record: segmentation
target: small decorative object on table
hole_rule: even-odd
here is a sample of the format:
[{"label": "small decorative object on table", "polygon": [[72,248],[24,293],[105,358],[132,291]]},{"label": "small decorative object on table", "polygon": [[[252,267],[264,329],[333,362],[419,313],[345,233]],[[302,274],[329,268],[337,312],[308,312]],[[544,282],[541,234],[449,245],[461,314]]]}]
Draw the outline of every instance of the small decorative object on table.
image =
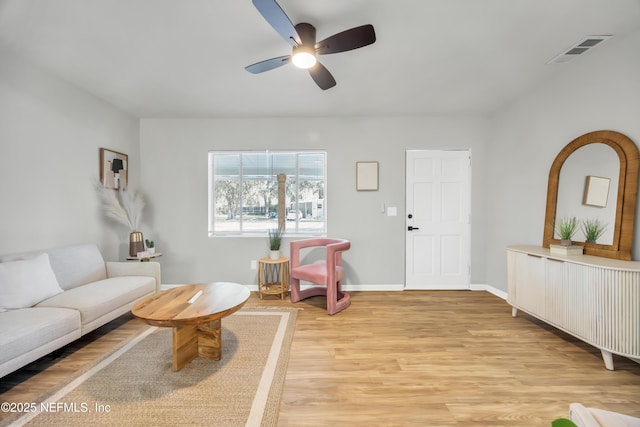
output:
[{"label": "small decorative object on table", "polygon": [[155,244],[153,240],[147,239],[145,240],[146,244],[147,252],[150,254],[154,254],[155,252]]},{"label": "small decorative object on table", "polygon": [[278,260],[280,257],[280,248],[282,241],[284,231],[283,227],[279,226],[278,228],[270,228],[268,231],[268,243],[270,251],[270,256],[271,260]]},{"label": "small decorative object on table", "polygon": [[130,234],[130,248],[129,252],[130,256],[134,256],[141,252],[144,252],[144,248],[143,235],[140,231],[132,231]]},{"label": "small decorative object on table", "polygon": [[583,255],[584,251],[584,247],[580,245],[560,245],[550,244],[550,252],[553,254],[569,256],[574,255]]},{"label": "small decorative object on table", "polygon": [[107,188],[101,185],[96,185],[106,216],[129,227],[130,231],[130,242],[129,255],[133,257],[137,256],[137,252],[144,252],[144,240],[141,232],[137,231],[142,211],[145,205],[144,199],[136,190],[126,190],[121,187],[116,191]]}]

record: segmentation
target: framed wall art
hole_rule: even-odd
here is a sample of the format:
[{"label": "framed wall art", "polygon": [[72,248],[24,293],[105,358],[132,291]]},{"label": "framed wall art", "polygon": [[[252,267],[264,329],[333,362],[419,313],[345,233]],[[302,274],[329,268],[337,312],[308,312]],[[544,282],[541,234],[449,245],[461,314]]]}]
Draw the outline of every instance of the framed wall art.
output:
[{"label": "framed wall art", "polygon": [[104,187],[114,189],[126,189],[128,182],[128,155],[123,153],[118,152],[104,148],[100,148],[100,181]]},{"label": "framed wall art", "polygon": [[359,162],[356,162],[356,191],[378,191],[378,167],[379,165],[377,161],[363,161]]},{"label": "framed wall art", "polygon": [[610,183],[610,179],[608,178],[593,176],[587,176],[586,178],[583,199],[583,204],[586,205],[598,207],[606,207],[609,191]]}]

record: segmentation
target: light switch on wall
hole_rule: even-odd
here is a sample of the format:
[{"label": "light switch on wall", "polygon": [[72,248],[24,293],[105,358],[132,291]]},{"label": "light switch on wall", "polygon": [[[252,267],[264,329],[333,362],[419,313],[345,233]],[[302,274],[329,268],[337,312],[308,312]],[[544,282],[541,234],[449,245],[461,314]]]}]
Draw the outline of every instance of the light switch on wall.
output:
[{"label": "light switch on wall", "polygon": [[390,216],[397,216],[397,208],[395,207],[388,207],[387,210],[387,215]]}]

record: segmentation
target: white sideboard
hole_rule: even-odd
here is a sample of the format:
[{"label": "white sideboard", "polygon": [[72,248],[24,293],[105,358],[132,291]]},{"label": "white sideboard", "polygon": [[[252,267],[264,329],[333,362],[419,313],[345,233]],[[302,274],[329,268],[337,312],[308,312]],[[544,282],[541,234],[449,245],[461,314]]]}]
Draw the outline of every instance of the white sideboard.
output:
[{"label": "white sideboard", "polygon": [[564,331],[601,350],[606,369],[614,370],[612,354],[622,355],[640,363],[640,262],[618,260],[586,255],[567,256],[551,254],[549,250],[541,247],[521,245],[507,247],[508,293],[508,302],[512,307],[513,317],[521,310]]}]

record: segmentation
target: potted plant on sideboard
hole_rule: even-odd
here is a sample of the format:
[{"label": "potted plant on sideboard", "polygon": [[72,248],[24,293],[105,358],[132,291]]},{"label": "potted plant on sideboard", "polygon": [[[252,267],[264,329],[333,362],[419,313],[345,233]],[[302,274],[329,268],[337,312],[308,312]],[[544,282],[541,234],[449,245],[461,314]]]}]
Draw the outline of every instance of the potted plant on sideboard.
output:
[{"label": "potted plant on sideboard", "polygon": [[578,221],[576,217],[563,217],[558,220],[556,226],[556,231],[561,241],[561,245],[568,246],[572,246],[572,238],[576,232],[578,228]]},{"label": "potted plant on sideboard", "polygon": [[582,225],[582,230],[584,234],[586,242],[591,243],[596,243],[597,239],[599,239],[606,230],[606,225],[599,220],[600,219],[594,218],[596,219],[589,219],[583,220]]}]

